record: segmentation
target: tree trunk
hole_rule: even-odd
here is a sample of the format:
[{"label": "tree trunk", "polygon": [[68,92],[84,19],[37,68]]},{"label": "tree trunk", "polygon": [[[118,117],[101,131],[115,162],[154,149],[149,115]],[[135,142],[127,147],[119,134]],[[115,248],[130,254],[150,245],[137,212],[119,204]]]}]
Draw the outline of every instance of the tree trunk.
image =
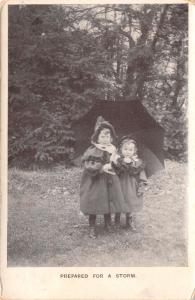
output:
[{"label": "tree trunk", "polygon": [[126,100],[138,100],[142,101],[143,97],[144,89],[144,84],[148,75],[150,69],[153,62],[153,58],[156,44],[158,40],[160,31],[165,19],[167,10],[167,5],[165,5],[161,13],[155,34],[150,44],[147,42],[153,30],[153,26],[152,21],[155,15],[155,11],[151,11],[150,14],[151,23],[148,25],[148,18],[145,22],[144,17],[141,24],[141,33],[140,37],[137,42],[133,47],[131,41],[129,44],[129,53],[127,66],[126,79],[124,86],[124,90],[123,95]]}]

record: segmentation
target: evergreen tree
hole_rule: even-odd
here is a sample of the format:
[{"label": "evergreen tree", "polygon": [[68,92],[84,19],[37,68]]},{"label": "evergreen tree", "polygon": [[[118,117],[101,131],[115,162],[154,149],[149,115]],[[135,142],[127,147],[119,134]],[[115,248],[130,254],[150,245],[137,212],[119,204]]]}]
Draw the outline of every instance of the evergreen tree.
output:
[{"label": "evergreen tree", "polygon": [[187,134],[186,124],[187,94],[187,5],[125,5],[113,5],[9,5],[9,40],[8,44],[9,58],[9,161],[14,163],[23,161],[25,166],[35,162],[45,164],[62,161],[68,161],[72,156],[74,149],[74,134],[71,129],[71,122],[81,117],[92,105],[95,100],[116,100],[121,99],[142,101],[149,111],[166,130],[165,145],[165,150],[175,157],[184,156]]}]

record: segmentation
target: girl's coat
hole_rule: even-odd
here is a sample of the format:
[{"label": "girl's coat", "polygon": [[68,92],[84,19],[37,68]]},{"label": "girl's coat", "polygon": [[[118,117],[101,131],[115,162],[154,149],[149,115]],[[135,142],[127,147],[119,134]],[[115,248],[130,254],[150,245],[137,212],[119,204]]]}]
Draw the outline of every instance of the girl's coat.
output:
[{"label": "girl's coat", "polygon": [[113,168],[118,175],[120,180],[121,187],[126,205],[126,212],[133,212],[141,210],[143,206],[143,197],[142,195],[138,195],[138,187],[140,182],[146,182],[147,180],[144,170],[144,164],[142,160],[138,158],[137,159],[137,160],[127,164],[121,156],[117,161],[116,164],[113,164]]},{"label": "girl's coat", "polygon": [[110,162],[110,154],[107,150],[102,150],[93,145],[87,149],[83,156],[82,160],[84,165],[84,169],[81,181],[80,192],[80,207],[81,211],[85,214],[102,214],[122,212],[125,212],[129,209],[124,199],[119,179],[117,175],[112,175],[102,171],[102,166]]}]

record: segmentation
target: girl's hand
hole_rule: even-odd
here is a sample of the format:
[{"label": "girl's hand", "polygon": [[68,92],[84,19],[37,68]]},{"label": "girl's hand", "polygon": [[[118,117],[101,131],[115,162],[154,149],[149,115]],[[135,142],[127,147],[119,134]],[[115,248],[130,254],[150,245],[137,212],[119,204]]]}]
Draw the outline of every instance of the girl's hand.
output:
[{"label": "girl's hand", "polygon": [[126,157],[123,159],[125,163],[130,164],[128,163],[132,163],[132,159],[130,157]]},{"label": "girl's hand", "polygon": [[110,161],[114,163],[115,164],[117,164],[118,157],[119,158],[121,157],[117,154],[116,150],[115,152],[113,152],[110,158]]},{"label": "girl's hand", "polygon": [[138,183],[137,195],[139,196],[143,195],[143,194],[146,190],[147,183],[143,181],[142,181]]},{"label": "girl's hand", "polygon": [[113,175],[117,174],[113,171],[110,163],[106,163],[108,164],[103,165],[102,170],[106,173],[108,173],[112,175]]}]

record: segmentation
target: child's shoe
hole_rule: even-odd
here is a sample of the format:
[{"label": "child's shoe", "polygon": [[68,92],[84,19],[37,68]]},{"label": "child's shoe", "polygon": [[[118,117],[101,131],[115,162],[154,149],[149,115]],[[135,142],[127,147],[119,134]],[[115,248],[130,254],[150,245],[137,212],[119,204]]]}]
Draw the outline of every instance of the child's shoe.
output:
[{"label": "child's shoe", "polygon": [[92,239],[96,239],[97,237],[95,227],[90,227],[89,230],[89,237]]}]

